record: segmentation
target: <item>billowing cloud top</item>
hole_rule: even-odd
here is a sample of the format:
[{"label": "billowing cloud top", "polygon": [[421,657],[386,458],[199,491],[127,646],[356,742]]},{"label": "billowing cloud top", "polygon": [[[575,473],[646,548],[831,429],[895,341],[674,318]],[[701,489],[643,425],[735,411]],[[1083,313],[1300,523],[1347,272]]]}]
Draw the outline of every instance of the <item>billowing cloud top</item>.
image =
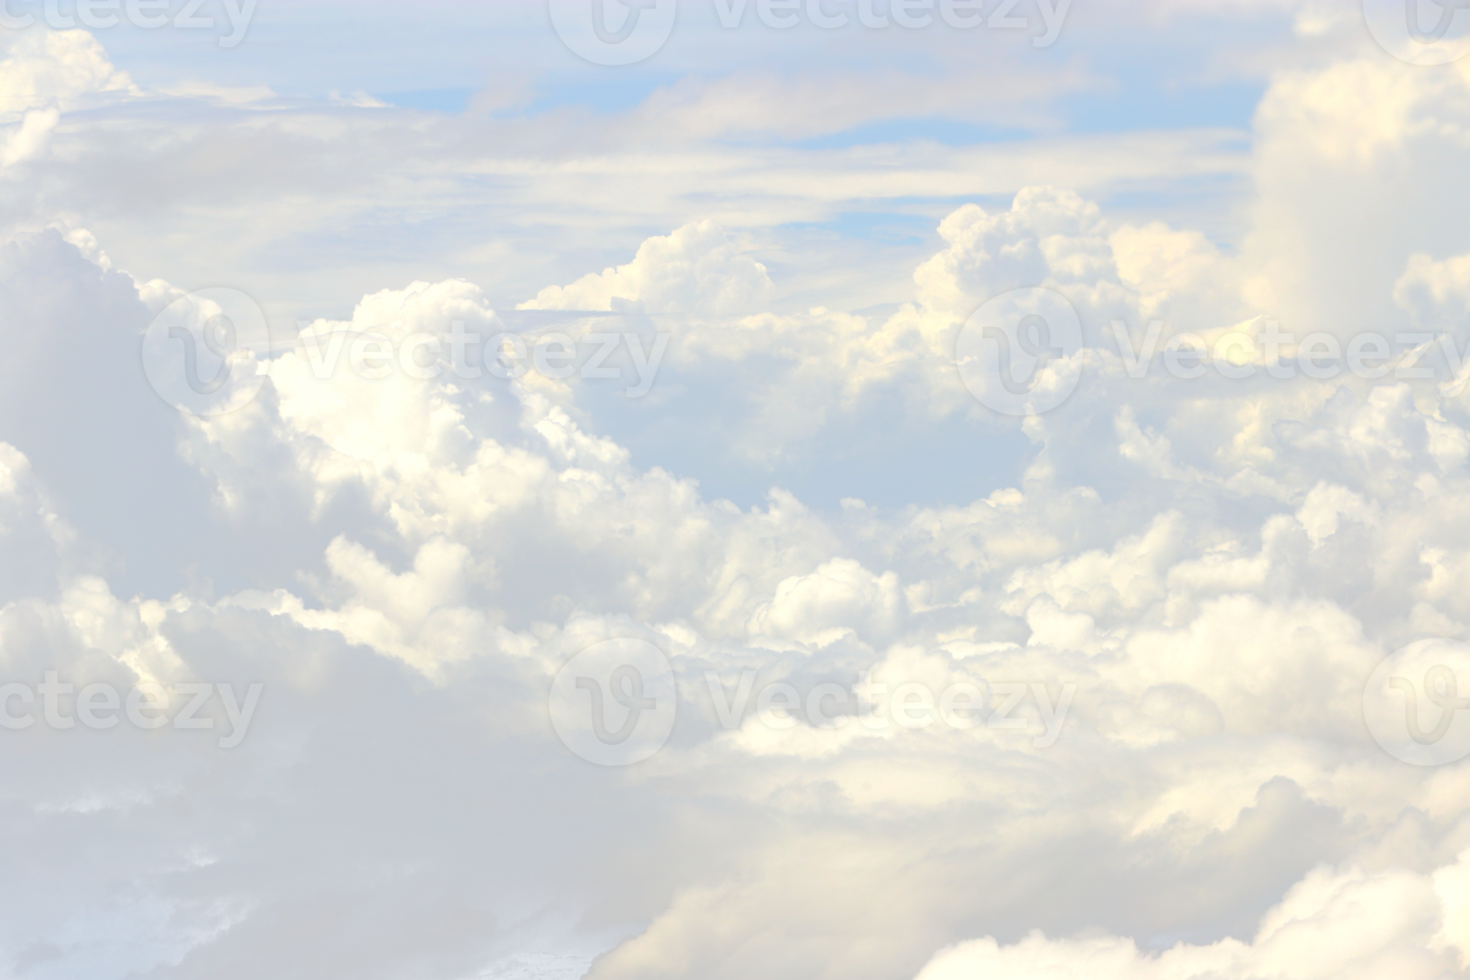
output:
[{"label": "billowing cloud top", "polygon": [[[1433,979],[1470,976],[1470,63],[1402,65],[1319,4],[1251,5],[1249,16],[1282,19],[1249,128],[1068,134],[1047,122],[972,142],[858,132],[905,111],[869,90],[908,92],[930,115],[954,101],[919,70],[863,85],[839,123],[808,118],[772,76],[656,83],[634,109],[516,109],[532,99],[470,99],[463,117],[380,98],[219,97],[249,81],[151,83],[86,32],[37,30],[10,36],[0,65],[0,159],[9,243],[0,249],[0,977]],[[601,765],[568,736],[557,695],[569,665],[606,645],[647,650],[666,666],[669,727],[630,765]],[[1006,105],[957,113],[966,126],[1017,125],[1038,104],[1060,111],[1078,64],[1038,74],[1021,62]],[[156,351],[230,348],[212,370],[246,372],[232,412],[177,411],[197,363],[160,364]],[[1076,349],[976,314],[1036,290],[1076,311]],[[76,723],[88,689],[119,692],[114,727],[57,723],[47,684],[70,684],[60,710]],[[454,241],[467,214],[492,230],[477,243],[400,261],[426,223]],[[1236,24],[1241,10],[1126,8],[1137,23]],[[615,675],[592,703],[661,699],[652,677]],[[172,691],[164,722],[151,726],[132,691]],[[1014,357],[1043,356],[1033,387],[1016,396]],[[230,295],[269,320],[258,344]],[[971,330],[1005,353],[957,356]],[[883,230],[843,231],[880,206]]]}]

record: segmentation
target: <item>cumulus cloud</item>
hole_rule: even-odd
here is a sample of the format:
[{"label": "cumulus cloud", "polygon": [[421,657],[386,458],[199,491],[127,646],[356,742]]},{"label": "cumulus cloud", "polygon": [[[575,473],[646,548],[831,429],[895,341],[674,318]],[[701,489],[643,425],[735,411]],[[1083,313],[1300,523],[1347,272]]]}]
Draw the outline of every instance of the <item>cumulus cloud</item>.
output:
[{"label": "cumulus cloud", "polygon": [[[1402,319],[1396,308],[1394,287],[1415,255],[1453,256],[1464,253],[1464,197],[1446,191],[1470,153],[1470,81],[1463,60],[1440,71],[1421,71],[1390,58],[1365,57],[1314,70],[1285,71],[1270,88],[1257,111],[1255,220],[1244,251],[1248,266],[1246,296],[1257,308],[1301,333],[1319,330],[1350,337],[1354,331],[1390,329]],[[1431,214],[1444,220],[1418,221],[1413,217]]]},{"label": "cumulus cloud", "polygon": [[102,45],[85,30],[11,32],[12,39],[0,64],[0,113],[20,113],[26,110],[54,105],[65,110],[79,105],[89,96],[135,96],[138,91],[127,74],[114,67]]},{"label": "cumulus cloud", "polygon": [[9,167],[41,155],[47,147],[50,135],[60,118],[59,111],[54,108],[26,112],[21,121],[7,137],[4,147],[0,151],[0,166]]},{"label": "cumulus cloud", "polygon": [[1425,254],[1417,253],[1409,257],[1406,270],[1395,284],[1394,298],[1401,307],[1413,313],[1420,323],[1431,324],[1438,320],[1464,331],[1463,325],[1470,314],[1470,254],[1452,257],[1441,261],[1435,261]]},{"label": "cumulus cloud", "polygon": [[687,224],[668,235],[645,240],[631,263],[586,276],[564,287],[550,286],[518,308],[554,310],[627,310],[654,313],[718,313],[755,312],[769,299],[773,287],[764,266],[740,252],[716,223],[708,220]]},{"label": "cumulus cloud", "polygon": [[[1470,638],[1469,396],[1433,379],[1133,377],[1109,321],[1209,332],[1317,308],[1341,216],[1309,184],[1370,193],[1402,154],[1458,159],[1457,77],[1352,63],[1278,77],[1259,115],[1262,207],[1249,248],[1235,255],[1200,230],[1128,219],[1074,191],[1048,185],[949,210],[902,293],[882,310],[782,310],[760,246],[703,219],[642,242],[629,263],[545,289],[514,311],[465,278],[376,283],[351,309],[276,331],[257,400],[207,420],[175,413],[148,385],[136,348],[149,319],[181,290],[148,268],[116,269],[87,231],[19,236],[0,256],[0,665],[19,682],[62,670],[72,682],[265,685],[254,725],[238,747],[220,750],[227,714],[211,706],[209,730],[3,731],[6,893],[0,899],[0,971],[39,976],[742,978],[1036,977],[1153,980],[1464,975],[1470,960],[1470,872],[1462,765],[1421,771],[1390,756],[1364,730],[1363,685],[1388,652],[1420,637]],[[1084,313],[1086,372],[1074,398],[1047,415],[1012,421],[985,416],[965,391],[952,360],[958,325],[992,295],[1024,284],[1055,288]],[[608,637],[652,643],[671,661],[678,713],[667,747],[638,766],[603,769],[575,756],[556,738],[546,694],[569,658]],[[454,330],[522,341],[521,369],[552,334],[668,335],[668,362],[641,400],[594,378],[529,369],[457,374]],[[1440,330],[1462,331],[1466,248],[1451,230],[1426,243],[1398,227],[1346,292]],[[868,465],[898,486],[897,504],[807,495],[768,475],[799,477],[805,464],[838,489]],[[935,698],[960,686],[982,692],[984,711],[912,723],[885,699],[910,686]],[[732,501],[690,474],[705,452],[764,482],[753,500]],[[1363,92],[1390,83],[1384,117],[1361,118],[1333,85]],[[798,706],[772,723],[762,691],[791,688]],[[963,495],[926,492],[960,458]],[[360,339],[391,352],[365,371]]]},{"label": "cumulus cloud", "polygon": [[[342,872],[332,849],[280,889],[246,870],[257,845],[196,829],[196,853],[171,880],[133,879],[138,896],[188,926],[158,929],[148,955],[188,976],[226,959],[235,943],[287,943],[299,892],[338,923],[404,937],[360,963],[317,926],[313,948],[321,963],[439,971],[533,955],[537,942],[582,944],[595,976],[938,975],[947,970],[1112,969],[1117,976],[1170,976],[1180,962],[1243,977],[1333,933],[1334,910],[1427,895],[1424,914],[1365,944],[1359,959],[1442,965],[1450,954],[1414,952],[1442,930],[1429,865],[1404,873],[1312,870],[1319,861],[1371,860],[1405,834],[1433,852],[1462,792],[1410,785],[1361,735],[1354,697],[1404,616],[1464,616],[1447,573],[1411,572],[1385,609],[1360,606],[1373,585],[1344,554],[1373,554],[1404,538],[1397,495],[1463,479],[1458,466],[1405,435],[1428,424],[1402,386],[1299,416],[1297,398],[1266,399],[1262,475],[1288,489],[1254,523],[1201,511],[1111,508],[1089,486],[1059,487],[1047,473],[969,505],[887,513],[855,501],[828,516],[779,491],[750,512],[704,497],[689,480],[637,468],[578,402],[576,385],[532,375],[494,383],[314,370],[332,336],[376,333],[399,342],[455,319],[487,333],[505,324],[473,285],[454,281],[369,294],[347,322],[318,321],[272,362],[263,396],[245,411],[176,429],[188,461],[215,486],[215,517],[257,526],[280,507],[319,550],[303,577],[214,599],[119,600],[103,581],[53,566],[56,586],[12,607],[17,652],[53,635],[138,678],[217,674],[264,679],[287,705],[240,750],[251,767],[346,766],[296,818],[373,830],[358,802],[382,736],[336,746],[319,723],[366,733],[391,703],[424,731],[404,753],[440,751],[438,711],[487,727],[443,762],[499,772],[515,758],[540,758],[558,774],[551,800],[586,791],[588,777],[538,720],[539,694],[560,660],[596,637],[636,628],[666,644],[676,661],[687,725],[663,754],[631,774],[606,830],[637,817],[643,787],[660,783],[711,800],[661,870],[633,892],[631,910],[590,931],[557,914],[526,919],[525,889],[464,891],[433,852],[409,849],[399,857],[424,869],[348,900],[329,891]],[[808,691],[827,682],[1021,685],[1015,728],[816,727],[774,731],[752,716],[733,733],[715,727],[704,671],[735,682],[745,669]],[[164,800],[201,790],[164,760],[173,782],[137,797],[53,795],[36,804],[150,818]],[[1141,893],[1210,880],[1188,902],[1101,908],[1129,861],[1159,862],[1166,853],[1191,855],[1165,872],[1126,871]],[[542,896],[579,894],[580,916],[627,889],[567,867],[541,882]],[[903,931],[883,928],[893,904],[832,903],[820,897],[874,878],[914,917]],[[994,853],[984,843],[1037,805],[1067,817]],[[886,812],[909,821],[943,811],[932,838],[901,840],[865,827]],[[1042,882],[1076,871],[1074,849],[1110,856],[1060,905]],[[1159,469],[1154,507],[1181,487],[1223,487],[1204,471]],[[1036,876],[1018,904],[1013,889],[976,895],[969,876],[1015,881],[1020,866]],[[47,925],[45,946],[14,953],[77,962],[82,950]],[[777,814],[803,828],[789,836],[721,816],[723,812]],[[1159,955],[1137,945],[1173,930],[1206,937]],[[1024,254],[1039,237],[1023,223],[1015,249],[996,239],[967,251]],[[1101,924],[1120,939],[1025,939],[1029,929],[1064,935]],[[69,539],[61,524],[30,521],[32,540],[51,549]],[[420,909],[394,897],[406,881],[444,897]],[[1402,832],[1389,793],[1425,814],[1426,823]],[[87,260],[56,237],[48,262],[81,269]],[[999,922],[1004,939],[971,941],[923,966],[936,949],[983,933]],[[433,945],[407,939],[419,922],[449,922]],[[481,861],[503,862],[507,853],[477,825]],[[849,945],[853,926],[886,939],[859,955]],[[1122,466],[1138,424],[1109,432]],[[1083,282],[1110,282],[1108,262],[1088,258]],[[713,834],[745,873],[702,851]],[[1442,490],[1432,506],[1452,522],[1462,508]],[[518,803],[501,815],[512,827],[540,812]],[[176,889],[187,879],[213,897],[203,906]],[[166,287],[118,281],[142,302]],[[905,315],[954,317],[936,301]],[[1458,553],[1441,540],[1436,567],[1450,567]],[[381,819],[420,820],[416,805]],[[446,825],[446,845],[471,831]]]},{"label": "cumulus cloud", "polygon": [[1220,980],[1266,976],[1305,980],[1317,977],[1370,978],[1389,973],[1407,978],[1439,978],[1453,974],[1463,953],[1437,929],[1447,916],[1436,887],[1440,880],[1458,882],[1464,874],[1464,863],[1455,863],[1430,876],[1401,871],[1369,874],[1359,869],[1317,869],[1289,892],[1281,904],[1268,913],[1252,943],[1231,939],[1207,946],[1176,945],[1154,956],[1139,950],[1132,940],[1107,937],[1072,940],[1049,940],[1038,932],[1011,946],[1001,946],[993,940],[977,940],[941,953],[918,975],[918,980],[947,980],[976,976],[1037,980],[1182,980],[1205,977]]},{"label": "cumulus cloud", "polygon": [[[212,541],[206,528],[208,505],[196,497],[204,482],[176,452],[179,417],[145,382],[138,343],[150,315],[136,284],[127,274],[97,264],[105,259],[84,232],[65,236],[55,228],[11,242],[0,249],[0,339],[8,353],[0,367],[0,412],[6,420],[3,438],[27,457],[31,471],[68,522],[81,532],[94,559],[131,588],[179,589],[198,543]],[[68,236],[93,249],[90,259]]]}]

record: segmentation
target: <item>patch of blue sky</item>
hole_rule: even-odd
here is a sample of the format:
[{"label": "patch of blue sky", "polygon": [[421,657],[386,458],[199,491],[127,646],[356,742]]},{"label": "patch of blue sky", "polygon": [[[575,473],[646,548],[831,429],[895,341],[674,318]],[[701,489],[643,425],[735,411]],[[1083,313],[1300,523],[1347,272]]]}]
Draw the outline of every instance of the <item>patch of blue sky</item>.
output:
[{"label": "patch of blue sky", "polygon": [[1200,174],[1176,177],[1166,182],[1154,181],[1132,181],[1115,185],[1106,193],[1096,195],[1108,208],[1124,210],[1135,209],[1164,208],[1177,205],[1181,195],[1197,200],[1214,196],[1233,199],[1243,192],[1245,184],[1249,183],[1247,175],[1226,173],[1222,174]]},{"label": "patch of blue sky", "polygon": [[[1248,131],[1256,108],[1265,90],[1265,82],[1233,82],[1211,86],[1165,86],[1156,79],[1141,78],[1125,80],[1122,84],[1061,96],[1053,104],[1051,113],[1063,122],[1062,133],[1078,135],[1173,129],[1226,128]],[[868,145],[928,142],[953,147],[1019,142],[1037,137],[1036,129],[965,122],[940,118],[883,120],[842,131],[793,141],[788,145],[802,149],[844,149]]]},{"label": "patch of blue sky", "polygon": [[1101,88],[1059,97],[1054,104],[1054,111],[1067,120],[1066,132],[1078,135],[1176,129],[1227,128],[1249,131],[1256,108],[1267,88],[1264,80],[1220,82],[1209,86],[1190,84],[1170,84],[1155,77],[1118,78],[1119,86],[1112,88]]},{"label": "patch of blue sky", "polygon": [[[535,116],[563,106],[583,106],[600,113],[629,112],[661,85],[674,80],[665,78],[645,78],[613,82],[570,82],[566,84],[537,85],[537,95],[528,107],[505,114]],[[464,113],[475,94],[475,88],[421,88],[401,93],[372,93],[375,97],[405,109],[421,109],[429,112]]]},{"label": "patch of blue sky", "polygon": [[919,221],[937,225],[939,219],[964,205],[974,203],[988,211],[1006,210],[1011,207],[1015,195],[1011,192],[990,194],[937,195],[932,197],[924,197],[908,195],[883,198],[881,204],[886,213],[914,215]]},{"label": "patch of blue sky", "polygon": [[1028,140],[1031,134],[1023,129],[993,129],[945,119],[891,119],[858,128],[804,140],[792,145],[803,150],[844,150],[849,147],[882,143],[902,143],[909,140],[929,140],[952,147],[967,147],[981,143],[1011,143],[1018,140]]},{"label": "patch of blue sky", "polygon": [[603,115],[614,115],[631,111],[641,104],[659,87],[673,84],[683,77],[682,73],[665,73],[648,70],[622,71],[601,69],[596,72],[582,72],[554,78],[539,78],[535,85],[535,98],[519,111],[528,117],[566,106],[585,107]]},{"label": "patch of blue sky", "polygon": [[[26,971],[24,980],[121,980],[131,971],[145,973],[160,962],[176,962],[201,938],[195,934],[182,933],[168,925],[173,909],[162,902],[142,902],[111,911],[89,912],[73,917],[59,933],[47,937],[50,943],[63,951],[62,958],[40,963]],[[7,963],[0,970],[2,980],[12,980],[16,975]]]},{"label": "patch of blue sky", "polygon": [[929,242],[934,236],[934,221],[929,215],[886,211],[844,211],[825,221],[792,223],[781,227],[797,232],[826,231],[844,238],[882,242],[897,245],[919,244]]},{"label": "patch of blue sky", "polygon": [[478,90],[472,87],[449,87],[386,93],[371,93],[377,100],[399,107],[454,114],[463,113]]}]

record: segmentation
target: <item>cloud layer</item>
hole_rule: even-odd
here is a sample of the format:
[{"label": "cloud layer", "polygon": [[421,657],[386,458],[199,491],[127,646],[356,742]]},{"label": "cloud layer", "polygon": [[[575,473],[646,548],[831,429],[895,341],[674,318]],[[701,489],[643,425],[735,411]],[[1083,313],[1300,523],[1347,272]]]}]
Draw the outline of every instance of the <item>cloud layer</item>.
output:
[{"label": "cloud layer", "polygon": [[[1466,395],[1470,238],[1450,186],[1469,162],[1470,72],[1416,69],[1353,49],[1273,76],[1250,138],[1248,228],[1231,244],[1197,227],[1120,214],[1060,180],[978,191],[966,176],[922,254],[884,280],[884,304],[785,250],[762,216],[731,222],[727,206],[665,227],[503,301],[467,278],[385,279],[323,316],[273,316],[261,395],[237,412],[205,419],[173,411],[149,386],[138,353],[147,322],[186,289],[87,230],[85,200],[31,168],[49,152],[59,173],[80,173],[144,103],[167,115],[175,102],[136,88],[87,34],[29,34],[7,54],[5,175],[65,201],[0,250],[0,680],[35,685],[54,670],[74,685],[265,685],[249,737],[222,751],[219,708],[209,729],[3,730],[1,974],[30,977],[168,977],[1021,978],[1145,980],[1467,976],[1470,964],[1470,789],[1461,763],[1419,769],[1386,753],[1364,723],[1363,688],[1386,655],[1422,637],[1470,640],[1470,395]],[[679,715],[667,747],[636,767],[600,768],[573,755],[554,733],[546,695],[563,663],[608,637],[647,640],[670,659]],[[962,323],[990,297],[1021,286],[1054,289],[1080,312],[1079,388],[1056,410],[1018,420],[990,415],[966,389],[953,358]],[[515,169],[395,109],[216,106],[207,136],[228,146],[249,112],[263,142],[346,158],[414,129],[466,175]],[[1424,374],[1312,377],[1291,349],[1292,378],[1274,376],[1259,350],[1273,330],[1415,335]],[[856,688],[970,687],[1015,700],[993,723],[908,725],[838,697]],[[829,193],[797,149],[734,147],[721,160],[762,157],[761,208],[793,193],[789,221]],[[1155,321],[1157,348],[1187,332],[1207,350],[1257,353],[1204,359],[1201,374],[1135,363]],[[650,99],[764,118],[718,84]],[[825,714],[763,717],[759,693],[781,683]],[[392,188],[403,172],[351,165],[341,180],[364,199]],[[587,185],[571,166],[534,187],[549,200]],[[909,150],[894,149],[881,181],[901,189]],[[785,271],[830,299],[791,303]],[[617,223],[616,185],[584,199]],[[574,343],[563,373],[545,355],[560,335]],[[751,697],[731,724],[721,720],[745,676]],[[253,207],[247,181],[217,212]],[[1019,161],[1033,146],[965,151]],[[104,228],[131,205],[98,204]],[[281,177],[286,198],[317,178]]]}]

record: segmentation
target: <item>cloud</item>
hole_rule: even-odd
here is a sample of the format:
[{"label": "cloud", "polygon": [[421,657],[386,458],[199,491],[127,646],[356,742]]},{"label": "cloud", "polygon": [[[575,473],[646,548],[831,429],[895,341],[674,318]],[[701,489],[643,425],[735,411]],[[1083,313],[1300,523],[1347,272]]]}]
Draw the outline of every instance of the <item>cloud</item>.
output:
[{"label": "cloud", "polygon": [[51,108],[26,112],[19,125],[8,137],[0,154],[0,166],[10,167],[41,155],[46,148],[50,135],[60,118],[58,110]]},{"label": "cloud", "polygon": [[[1363,728],[1362,687],[1388,652],[1420,636],[1470,637],[1467,396],[1430,379],[1131,377],[1108,324],[1255,332],[1259,313],[1383,309],[1458,331],[1466,248],[1451,223],[1422,242],[1404,218],[1361,255],[1351,249],[1360,199],[1384,221],[1417,198],[1394,161],[1456,161],[1459,77],[1351,62],[1278,77],[1259,115],[1256,235],[1240,254],[1184,222],[1159,224],[1075,190],[953,170],[932,193],[991,181],[1003,199],[951,203],[881,309],[786,304],[791,256],[769,235],[711,218],[666,220],[667,234],[608,232],[624,265],[578,255],[520,310],[495,298],[507,281],[361,271],[360,301],[298,322],[277,312],[261,396],[235,413],[203,420],[176,414],[149,388],[137,358],[140,332],[186,281],[78,227],[18,235],[0,257],[0,660],[8,679],[265,685],[256,721],[240,747],[221,751],[215,730],[0,731],[7,890],[0,897],[0,970],[42,976],[501,976],[865,978],[1455,976],[1467,967],[1466,782],[1457,766],[1418,771],[1385,754]],[[1085,374],[1074,398],[1043,417],[987,417],[960,385],[952,350],[959,323],[995,293],[1024,284],[1059,289],[1085,314]],[[546,692],[571,656],[608,637],[652,642],[672,663],[679,711],[667,747],[630,769],[597,768],[566,750],[550,722]],[[667,360],[644,399],[575,372],[456,375],[453,324],[480,335],[669,334]],[[854,182],[830,188],[802,150],[734,148],[718,161],[785,161],[754,197],[814,211],[873,186],[898,197],[928,169],[987,158],[1025,171],[1036,146],[843,165]],[[259,155],[289,144],[331,156],[449,131],[401,112],[242,105],[210,107],[260,137]],[[983,685],[1007,711],[980,724],[880,725],[855,695],[862,678],[883,687]],[[853,697],[825,723],[766,724],[756,685]],[[571,175],[584,145],[533,183],[545,201],[599,175]],[[340,178],[365,198],[408,177],[367,163]],[[506,158],[452,140],[421,152],[479,161],[514,185]],[[377,336],[395,353],[381,378],[353,366],[353,343]],[[727,696],[752,679],[746,715],[722,722],[709,675]],[[1333,86],[1370,94],[1382,82],[1387,116],[1364,118]],[[64,167],[95,150],[58,131],[50,144]],[[701,478],[704,467],[756,489],[739,502]],[[618,188],[602,187],[587,205],[601,222]]]},{"label": "cloud", "polygon": [[[1463,169],[1470,146],[1470,78],[1462,61],[1441,71],[1421,71],[1388,57],[1364,57],[1319,69],[1283,72],[1272,84],[1256,113],[1254,222],[1244,251],[1248,269],[1246,296],[1253,306],[1299,333],[1321,330],[1343,337],[1365,330],[1385,330],[1402,321],[1393,288],[1417,253],[1454,256],[1467,251],[1462,198],[1446,191]],[[1412,217],[1431,214],[1437,219],[1426,223]],[[1353,209],[1340,206],[1345,199],[1357,202]]]},{"label": "cloud", "polygon": [[59,959],[66,959],[66,951],[53,943],[35,943],[35,945],[21,950],[21,954],[15,957],[15,970],[16,976],[23,977],[36,967],[40,967],[43,962],[55,962]]},{"label": "cloud", "polygon": [[1438,262],[1422,252],[1409,257],[1406,269],[1394,286],[1394,298],[1400,307],[1414,314],[1418,323],[1438,325],[1446,321],[1462,335],[1465,318],[1470,315],[1470,254],[1452,257]]},{"label": "cloud", "polygon": [[1231,939],[1203,947],[1180,943],[1154,956],[1141,952],[1131,940],[1104,937],[1072,940],[1049,940],[1038,932],[1012,946],[1001,946],[993,940],[979,940],[942,952],[918,976],[918,980],[943,980],[975,976],[1037,980],[1177,980],[1204,977],[1227,980],[1269,976],[1292,980],[1319,977],[1370,978],[1388,972],[1408,978],[1436,978],[1454,974],[1456,948],[1438,940],[1434,930],[1443,912],[1435,893],[1435,883],[1460,879],[1463,864],[1444,868],[1432,878],[1403,871],[1368,874],[1359,869],[1318,869],[1296,886],[1266,917],[1252,944]]},{"label": "cloud", "polygon": [[[168,872],[122,871],[132,907],[159,911],[130,968],[183,976],[226,969],[239,945],[291,949],[307,922],[315,960],[280,970],[454,973],[569,943],[598,976],[917,976],[937,949],[990,933],[937,961],[1016,970],[1099,962],[1125,977],[1199,961],[1223,976],[1302,958],[1293,935],[1334,926],[1343,908],[1429,903],[1361,953],[1436,964],[1433,862],[1410,875],[1349,867],[1384,851],[1443,850],[1461,793],[1441,783],[1415,787],[1362,734],[1353,705],[1387,638],[1430,616],[1465,617],[1454,583],[1459,537],[1437,536],[1438,554],[1404,552],[1411,521],[1461,528],[1463,464],[1433,450],[1430,423],[1407,384],[1345,394],[1210,388],[1208,398],[1262,415],[1250,465],[1281,494],[1233,496],[1228,483],[1243,465],[1234,425],[1194,426],[1187,401],[1166,423],[1170,456],[1120,504],[1043,466],[1012,487],[960,506],[819,510],[780,490],[749,510],[706,496],[692,480],[634,463],[575,379],[364,376],[314,368],[331,337],[377,334],[396,344],[455,320],[486,335],[510,325],[474,284],[452,280],[368,293],[348,321],[317,321],[273,359],[261,398],[236,414],[144,430],[181,449],[210,523],[292,538],[293,575],[262,576],[269,586],[124,599],[93,573],[52,559],[54,586],[20,583],[6,614],[14,663],[167,678],[206,676],[267,684],[259,726],[228,763],[243,787],[223,801],[183,741],[157,757],[117,744],[133,783],[63,780],[24,789],[28,806],[136,826],[138,854]],[[921,264],[912,307],[878,323],[839,314],[735,316],[736,340],[694,322],[685,362],[737,376],[793,342],[813,373],[834,350],[856,360],[896,330],[911,331],[909,376],[928,381],[943,367],[942,324],[1025,268],[1091,302],[1139,302],[1119,274],[1105,217],[1074,194],[1024,194],[1009,211],[957,210],[939,257]],[[665,645],[678,673],[682,724],[666,750],[637,771],[594,775],[561,747],[545,723],[544,693],[560,662],[599,637],[632,631]],[[734,682],[744,669],[809,690],[837,682],[1022,685],[1019,727],[768,730],[756,717],[725,733],[710,710],[705,670]],[[141,323],[173,288],[105,271],[54,232],[12,248],[12,282],[26,282],[32,311],[77,294],[99,323]],[[1180,402],[1173,382],[1137,383],[1108,367],[1086,397],[1106,401],[1130,391],[1142,413],[1121,429],[1104,413],[1100,444],[1077,449],[1051,422],[1030,429],[1042,449],[1100,478],[1139,471],[1145,414]],[[89,955],[66,928],[122,929],[120,912],[98,903],[64,914],[43,901],[12,933],[13,956],[76,965]],[[645,850],[661,838],[666,856],[631,887],[608,846]],[[89,370],[127,394],[127,344],[96,346]],[[78,549],[61,524],[27,519],[32,547]],[[77,367],[37,356],[29,380],[47,393]],[[1068,684],[1076,695],[1052,742],[1034,685],[1051,705]],[[460,869],[519,862],[540,872],[467,881]],[[173,825],[157,816],[183,798],[210,802],[199,819]],[[1140,954],[1138,944],[1169,933],[1191,936],[1178,953]],[[705,800],[675,834],[668,799]],[[1120,939],[1041,940],[1096,926]],[[19,494],[32,464],[15,455],[5,463]],[[434,774],[492,773],[494,791]],[[1428,825],[1396,830],[1403,805],[1421,809]],[[583,819],[587,793],[605,794],[595,820]],[[347,936],[378,932],[370,957]],[[396,836],[430,820],[437,834]],[[925,406],[933,393],[896,389]]]},{"label": "cloud", "polygon": [[637,110],[631,123],[654,139],[667,138],[668,132],[726,139],[757,133],[792,138],[811,137],[834,133],[889,119],[945,117],[1038,129],[1056,128],[1058,120],[1043,108],[1049,98],[1085,88],[1090,80],[1077,66],[1040,74],[1012,54],[1005,76],[1004,97],[984,100],[967,99],[963,93],[994,80],[988,75],[940,79],[912,73],[863,71],[803,77],[771,72],[743,72],[711,81],[685,77],[680,83],[655,90]]},{"label": "cloud", "polygon": [[564,287],[548,286],[535,299],[519,305],[521,309],[568,310],[612,310],[654,313],[731,313],[756,311],[767,301],[773,288],[765,267],[739,252],[720,227],[709,220],[687,224],[667,236],[646,239],[631,263],[584,277]]},{"label": "cloud", "polygon": [[56,105],[63,110],[73,109],[93,96],[134,96],[140,94],[128,75],[113,66],[102,45],[87,32],[82,30],[36,31],[14,32],[0,69],[0,113],[20,113],[30,109]]},{"label": "cloud", "polygon": [[126,274],[97,265],[55,228],[8,243],[0,251],[0,336],[7,354],[0,368],[0,412],[6,420],[3,438],[25,455],[38,483],[93,550],[95,560],[135,588],[177,589],[206,519],[207,504],[196,497],[204,483],[176,453],[178,415],[146,385],[137,344],[149,316],[135,282]]}]

